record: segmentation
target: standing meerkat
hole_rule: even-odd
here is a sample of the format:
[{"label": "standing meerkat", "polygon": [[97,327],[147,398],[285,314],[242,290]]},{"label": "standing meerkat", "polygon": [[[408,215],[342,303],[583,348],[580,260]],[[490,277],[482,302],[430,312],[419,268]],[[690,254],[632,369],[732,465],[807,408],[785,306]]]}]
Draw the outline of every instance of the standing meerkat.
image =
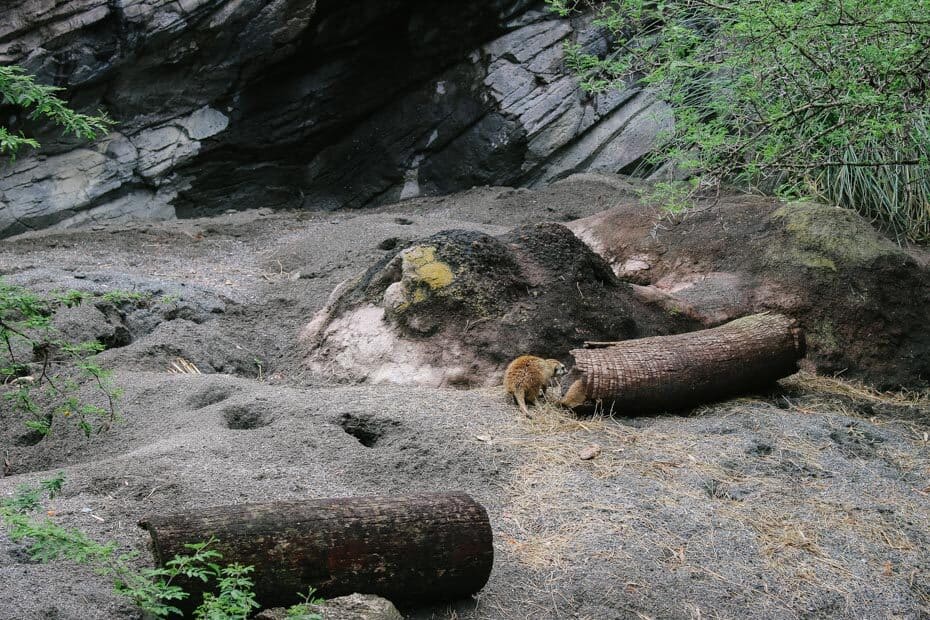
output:
[{"label": "standing meerkat", "polygon": [[535,403],[538,397],[542,394],[553,378],[565,374],[566,370],[562,363],[554,359],[545,359],[529,355],[525,355],[517,358],[508,365],[504,377],[504,385],[508,393],[512,395],[522,412],[528,417],[532,418],[525,403]]}]

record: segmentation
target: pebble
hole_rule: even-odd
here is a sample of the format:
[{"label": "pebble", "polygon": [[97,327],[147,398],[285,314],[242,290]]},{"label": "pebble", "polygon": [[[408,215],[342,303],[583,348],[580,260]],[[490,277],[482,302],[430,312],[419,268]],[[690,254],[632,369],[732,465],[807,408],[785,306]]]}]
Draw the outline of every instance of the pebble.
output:
[{"label": "pebble", "polygon": [[597,457],[601,452],[601,447],[597,444],[592,444],[582,449],[579,453],[579,458],[582,460],[591,460]]}]

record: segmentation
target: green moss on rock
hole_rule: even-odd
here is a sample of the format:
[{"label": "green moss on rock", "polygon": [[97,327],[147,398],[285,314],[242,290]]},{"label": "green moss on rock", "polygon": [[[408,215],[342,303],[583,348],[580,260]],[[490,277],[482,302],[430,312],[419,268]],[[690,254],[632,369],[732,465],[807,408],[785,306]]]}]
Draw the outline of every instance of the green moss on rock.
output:
[{"label": "green moss on rock", "polygon": [[788,263],[792,265],[824,270],[836,271],[853,267],[863,267],[871,264],[877,259],[891,255],[907,256],[894,243],[883,237],[859,216],[850,210],[813,203],[791,203],[775,211],[772,215],[776,220],[781,220],[783,228],[788,234],[785,244],[773,244],[767,251],[766,262],[770,264]]}]

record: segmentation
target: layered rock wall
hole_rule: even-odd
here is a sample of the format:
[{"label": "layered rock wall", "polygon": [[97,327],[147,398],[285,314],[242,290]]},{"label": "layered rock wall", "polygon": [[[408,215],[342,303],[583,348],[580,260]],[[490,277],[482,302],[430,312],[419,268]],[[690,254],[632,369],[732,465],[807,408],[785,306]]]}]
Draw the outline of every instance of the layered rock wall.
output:
[{"label": "layered rock wall", "polygon": [[563,43],[574,39],[592,50],[605,45],[583,22],[554,19],[538,1],[494,0],[460,4],[410,0],[77,0],[24,0],[10,4],[0,29],[0,62],[21,64],[43,82],[63,86],[72,104],[83,110],[105,109],[117,122],[109,137],[85,145],[23,118],[14,108],[0,108],[0,123],[39,136],[44,148],[0,167],[0,237],[38,228],[140,217],[156,219],[256,207],[324,209],[355,208],[423,195],[445,193],[477,185],[539,185],[582,170],[620,171],[640,158],[669,119],[665,108],[637,89],[592,97],[583,94],[562,66]]}]

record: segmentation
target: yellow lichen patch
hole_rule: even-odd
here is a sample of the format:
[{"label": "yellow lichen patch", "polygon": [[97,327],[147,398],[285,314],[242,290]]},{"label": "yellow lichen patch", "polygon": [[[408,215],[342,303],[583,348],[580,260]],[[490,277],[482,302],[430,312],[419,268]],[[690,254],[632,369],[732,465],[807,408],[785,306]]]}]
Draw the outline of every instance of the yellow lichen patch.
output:
[{"label": "yellow lichen patch", "polygon": [[412,272],[412,279],[426,283],[432,290],[443,288],[452,283],[454,276],[451,268],[445,263],[436,259],[436,248],[432,246],[416,246],[407,250],[403,253],[404,269],[405,275]]}]

